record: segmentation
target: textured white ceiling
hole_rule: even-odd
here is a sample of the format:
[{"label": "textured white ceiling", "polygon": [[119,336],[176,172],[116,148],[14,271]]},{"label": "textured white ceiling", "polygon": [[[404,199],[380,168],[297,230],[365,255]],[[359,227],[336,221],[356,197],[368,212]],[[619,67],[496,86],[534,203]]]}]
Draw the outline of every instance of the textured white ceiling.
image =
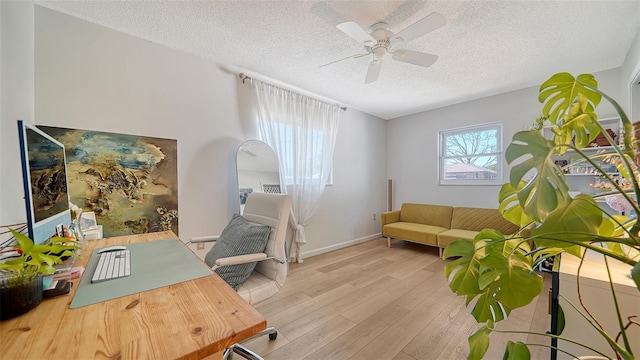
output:
[{"label": "textured white ceiling", "polygon": [[[475,1],[213,1],[203,2],[179,1],[35,1],[40,5],[182,51],[209,59],[227,68],[245,72],[263,80],[273,80],[385,119],[389,119],[452,104],[537,85],[556,72],[591,73],[621,66],[640,25],[640,1]],[[425,68],[385,58],[378,82],[363,84],[370,57],[350,59],[320,68],[322,64],[363,52],[363,47],[337,29],[336,24],[352,20],[364,28],[383,20],[396,33],[434,11],[445,15],[447,25],[407,44],[407,49],[440,55],[435,64]]]}]

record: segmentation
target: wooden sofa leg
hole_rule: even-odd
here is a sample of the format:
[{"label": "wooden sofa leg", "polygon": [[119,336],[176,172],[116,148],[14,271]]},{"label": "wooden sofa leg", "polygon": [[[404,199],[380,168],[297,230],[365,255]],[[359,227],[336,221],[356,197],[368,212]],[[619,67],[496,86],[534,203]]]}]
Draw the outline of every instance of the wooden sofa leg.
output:
[{"label": "wooden sofa leg", "polygon": [[443,248],[439,247],[438,246],[439,252],[439,256],[442,260],[443,254]]},{"label": "wooden sofa leg", "polygon": [[391,246],[391,238],[389,237],[387,237],[387,243],[389,249]]}]

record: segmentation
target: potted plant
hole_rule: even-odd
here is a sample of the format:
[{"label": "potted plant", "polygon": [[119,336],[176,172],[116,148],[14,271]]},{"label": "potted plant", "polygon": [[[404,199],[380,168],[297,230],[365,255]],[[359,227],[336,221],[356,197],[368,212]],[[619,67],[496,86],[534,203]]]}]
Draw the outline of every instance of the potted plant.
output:
[{"label": "potted plant", "polygon": [[0,250],[3,254],[12,253],[17,256],[12,256],[0,263],[0,320],[8,319],[24,313],[35,307],[41,302],[43,293],[42,276],[52,274],[56,271],[54,265],[62,263],[62,259],[71,256],[76,256],[75,250],[79,250],[76,241],[59,237],[53,237],[45,244],[34,244],[33,240],[19,232],[9,229],[15,239],[15,243],[6,246]]},{"label": "potted plant", "polygon": [[[473,241],[459,240],[450,244],[444,251],[444,258],[456,258],[444,266],[452,290],[473,305],[472,313],[476,320],[485,325],[469,337],[470,353],[468,359],[482,359],[489,346],[489,334],[495,330],[494,324],[508,317],[511,311],[528,304],[542,292],[542,278],[535,270],[539,265],[552,260],[558,255],[583,257],[586,249],[630,265],[632,278],[636,288],[640,290],[640,266],[638,262],[640,251],[639,223],[633,218],[607,212],[597,204],[596,199],[611,196],[620,197],[636,214],[640,214],[640,193],[637,158],[637,147],[633,125],[619,104],[597,88],[597,82],[591,74],[580,75],[576,78],[567,73],[557,73],[540,86],[539,100],[543,105],[542,116],[537,119],[533,129],[516,133],[504,154],[510,167],[510,181],[502,186],[499,195],[499,209],[506,219],[521,226],[521,230],[513,236],[506,236],[495,230],[487,229],[480,232]],[[571,197],[563,169],[553,160],[554,156],[568,151],[575,152],[581,162],[587,163],[601,174],[604,191],[594,197],[583,193]],[[598,327],[588,313],[584,315],[606,341],[619,359],[636,359],[631,349],[627,332],[629,326],[638,326],[637,322],[623,318],[615,301],[619,327],[617,334],[611,334]],[[622,131],[620,142],[616,142],[597,120],[595,109],[602,98],[606,99],[620,116]],[[526,343],[509,342],[505,351],[504,359],[530,359],[530,353]],[[599,134],[612,145],[602,152],[584,151]],[[563,314],[560,310],[557,334],[540,334],[548,337],[562,339]],[[616,167],[619,177],[609,175],[602,167],[603,162]],[[546,139],[539,130],[546,125],[552,135]],[[612,296],[616,299],[612,284]],[[610,272],[608,264],[604,271]]]}]

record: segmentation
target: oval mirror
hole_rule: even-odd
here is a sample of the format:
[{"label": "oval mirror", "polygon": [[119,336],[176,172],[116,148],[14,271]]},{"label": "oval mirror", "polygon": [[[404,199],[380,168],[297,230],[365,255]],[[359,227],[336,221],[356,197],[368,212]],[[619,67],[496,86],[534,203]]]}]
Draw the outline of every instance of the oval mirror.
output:
[{"label": "oval mirror", "polygon": [[237,152],[237,174],[239,191],[240,209],[240,213],[242,213],[247,195],[252,192],[280,193],[280,180],[277,156],[275,152],[270,146],[263,142],[258,140],[249,140],[241,144]]}]

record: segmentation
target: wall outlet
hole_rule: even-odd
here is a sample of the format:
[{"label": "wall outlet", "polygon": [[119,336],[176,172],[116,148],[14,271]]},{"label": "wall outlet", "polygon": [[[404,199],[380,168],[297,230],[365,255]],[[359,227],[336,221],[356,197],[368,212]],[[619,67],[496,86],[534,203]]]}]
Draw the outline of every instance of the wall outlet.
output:
[{"label": "wall outlet", "polygon": [[197,250],[204,250],[205,246],[205,244],[203,243],[197,243]]},{"label": "wall outlet", "polygon": [[376,219],[376,215],[374,212],[373,217],[374,222]]}]

